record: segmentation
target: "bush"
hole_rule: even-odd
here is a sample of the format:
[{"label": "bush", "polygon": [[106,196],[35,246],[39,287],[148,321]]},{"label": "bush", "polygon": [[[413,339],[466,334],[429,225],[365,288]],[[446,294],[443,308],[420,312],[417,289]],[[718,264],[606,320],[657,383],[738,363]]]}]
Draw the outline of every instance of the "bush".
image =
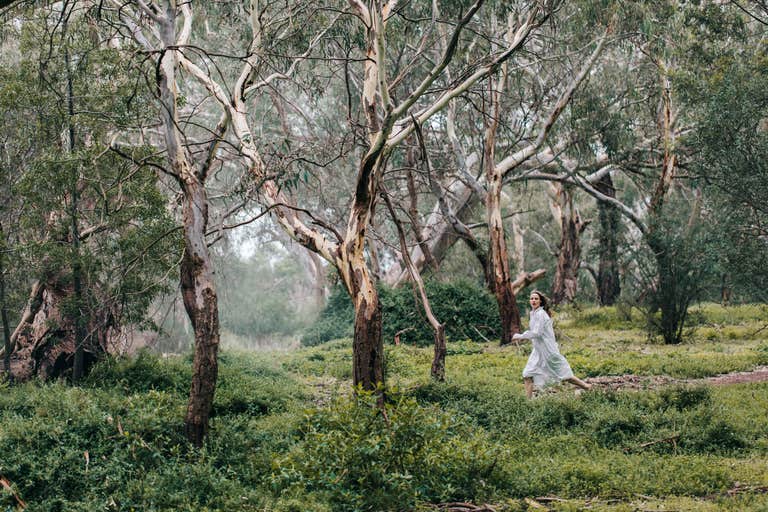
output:
[{"label": "bush", "polygon": [[349,399],[336,402],[328,409],[312,411],[306,418],[302,428],[303,440],[288,454],[274,463],[279,471],[272,480],[280,492],[290,495],[297,493],[318,494],[340,511],[365,510],[412,510],[418,501],[440,502],[482,498],[490,492],[497,480],[496,463],[503,458],[498,448],[479,430],[469,428],[439,409],[421,407],[414,400],[401,397],[386,408],[386,418],[376,406],[373,396],[360,394],[358,400]]},{"label": "bush", "polygon": [[692,387],[680,386],[675,386],[662,389],[659,393],[660,398],[665,405],[673,407],[679,411],[691,409],[700,405],[709,405],[711,402],[711,393],[708,387],[700,386]]},{"label": "bush", "polygon": [[106,389],[122,389],[126,394],[145,392],[152,390],[162,391],[174,394],[184,395],[188,394],[191,380],[191,363],[180,356],[163,359],[147,351],[142,350],[134,357],[114,358],[103,361],[93,367],[86,380],[86,385]]},{"label": "bush", "polygon": [[[485,337],[499,337],[495,330],[499,323],[498,310],[495,300],[484,288],[465,281],[446,283],[427,280],[426,287],[432,309],[438,320],[445,323],[447,340],[481,339]],[[382,286],[379,291],[382,307],[384,340],[392,341],[396,333],[402,331],[401,341],[419,346],[430,346],[434,341],[433,332],[424,315],[422,306],[410,286],[395,288]],[[306,330],[302,338],[302,345],[311,346],[338,338],[352,336],[354,313],[350,298],[343,288],[337,287],[332,294],[326,307],[321,313],[316,323]]]}]

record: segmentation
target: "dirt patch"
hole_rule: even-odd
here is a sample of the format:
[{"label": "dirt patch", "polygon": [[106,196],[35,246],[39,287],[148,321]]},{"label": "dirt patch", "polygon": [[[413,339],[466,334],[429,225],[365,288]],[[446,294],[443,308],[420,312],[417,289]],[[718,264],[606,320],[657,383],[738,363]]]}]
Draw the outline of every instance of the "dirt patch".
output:
[{"label": "dirt patch", "polygon": [[737,372],[719,375],[703,379],[699,379],[693,382],[709,383],[715,385],[724,385],[745,383],[768,382],[768,366],[763,366],[748,372]]},{"label": "dirt patch", "polygon": [[746,383],[768,382],[768,366],[762,366],[750,371],[728,373],[700,379],[680,379],[667,376],[640,376],[631,374],[619,376],[602,376],[588,378],[584,380],[598,389],[625,390],[637,390],[654,389],[670,385],[685,385],[689,384],[702,385],[728,385]]}]

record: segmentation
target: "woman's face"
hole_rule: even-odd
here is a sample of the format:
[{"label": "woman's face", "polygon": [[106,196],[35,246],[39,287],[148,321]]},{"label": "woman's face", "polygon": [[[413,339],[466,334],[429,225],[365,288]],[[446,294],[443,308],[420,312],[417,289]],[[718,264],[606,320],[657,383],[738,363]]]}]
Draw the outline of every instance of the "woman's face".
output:
[{"label": "woman's face", "polygon": [[541,299],[539,295],[535,293],[530,295],[529,302],[532,309],[535,309],[541,306]]}]

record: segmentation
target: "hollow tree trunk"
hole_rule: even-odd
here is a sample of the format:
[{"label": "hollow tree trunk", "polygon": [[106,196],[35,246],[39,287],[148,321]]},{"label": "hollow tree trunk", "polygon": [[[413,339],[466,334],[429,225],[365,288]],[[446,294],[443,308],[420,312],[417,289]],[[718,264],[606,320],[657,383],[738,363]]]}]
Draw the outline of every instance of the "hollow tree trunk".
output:
[{"label": "hollow tree trunk", "polygon": [[218,370],[217,354],[220,340],[218,308],[213,266],[205,237],[208,218],[208,207],[205,187],[190,172],[182,171],[180,182],[184,190],[183,220],[184,224],[185,250],[180,269],[182,298],[194,331],[195,341],[192,382],[184,427],[188,440],[196,446],[201,446],[208,430],[209,418],[213,402]]},{"label": "hollow tree trunk", "polygon": [[571,303],[574,301],[578,286],[578,271],[581,260],[580,236],[588,223],[583,222],[573,203],[573,196],[569,189],[562,185],[558,185],[558,200],[560,204],[561,220],[560,218],[561,236],[556,271],[554,278],[552,297],[553,304]]},{"label": "hollow tree trunk", "polygon": [[[12,357],[11,364],[15,378],[22,381],[34,378],[46,380],[70,375],[74,367],[76,349],[78,345],[77,327],[72,315],[67,313],[63,305],[75,301],[72,284],[67,276],[54,275],[48,277],[44,283],[39,282],[35,283],[24,317],[11,337],[11,345],[18,347]],[[82,370],[84,375],[94,363],[108,351],[113,325],[98,325],[90,318],[82,327],[87,333],[96,333],[101,330],[100,336],[91,335],[85,338],[82,355]]]},{"label": "hollow tree trunk", "polygon": [[[621,223],[621,215],[620,211],[604,201],[598,201],[599,231],[598,239],[599,247],[599,264],[597,276],[597,284],[598,298],[601,305],[606,306],[615,304],[621,294],[618,255],[619,233]],[[596,183],[595,188],[603,194],[609,197],[615,197],[615,189],[610,174],[606,174]]]}]

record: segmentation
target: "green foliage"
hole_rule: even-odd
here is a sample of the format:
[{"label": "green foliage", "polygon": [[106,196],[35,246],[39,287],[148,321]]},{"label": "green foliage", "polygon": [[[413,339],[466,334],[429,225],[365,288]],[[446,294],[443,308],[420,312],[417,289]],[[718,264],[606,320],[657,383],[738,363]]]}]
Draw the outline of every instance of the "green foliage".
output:
[{"label": "green foliage", "polygon": [[[431,306],[437,319],[445,324],[446,338],[452,340],[480,339],[484,336],[493,337],[498,321],[498,310],[495,300],[485,289],[465,281],[450,282],[426,281],[426,287]],[[423,307],[410,286],[394,288],[383,286],[379,290],[382,307],[384,338],[389,341],[393,340],[396,333],[400,332],[402,342],[419,346],[428,346],[434,343],[433,332],[423,313]],[[346,291],[339,287],[335,289],[316,323],[307,330],[302,338],[302,344],[310,346],[336,338],[351,336],[354,315],[351,302]]]},{"label": "green foliage", "polygon": [[302,344],[306,346],[311,346],[326,342],[330,340],[346,337],[351,337],[353,332],[353,325],[354,313],[352,303],[347,292],[341,286],[337,286],[333,290],[324,308],[315,322],[304,331],[301,340]]},{"label": "green foliage", "polygon": [[471,497],[480,498],[497,483],[499,476],[494,469],[503,453],[478,431],[470,429],[455,418],[436,409],[420,407],[412,400],[401,397],[381,410],[375,406],[375,397],[358,393],[357,399],[338,401],[326,410],[316,411],[306,417],[301,428],[302,441],[284,458],[275,462],[280,470],[273,479],[279,490],[294,492],[299,488],[321,496],[339,511],[368,510],[382,511],[412,509],[418,501],[442,502],[462,500]]},{"label": "green foliage", "polygon": [[[303,396],[301,389],[286,373],[252,357],[243,358],[226,352],[220,355],[220,366],[212,416],[232,416],[242,414],[254,417],[285,411],[288,403]],[[122,358],[107,360],[96,366],[86,380],[87,385],[105,389],[119,389],[128,394],[145,393],[156,391],[169,394],[181,399],[188,397],[191,378],[191,360],[187,357],[171,357],[162,359],[146,351],[141,351],[136,358]]]},{"label": "green foliage", "polygon": [[[177,261],[179,237],[167,208],[167,197],[159,190],[156,169],[139,166],[109,149],[120,130],[131,123],[142,123],[147,113],[147,97],[135,89],[135,70],[131,70],[131,62],[93,38],[93,20],[88,12],[76,8],[67,14],[67,23],[48,23],[56,9],[73,9],[73,2],[54,8],[45,7],[22,14],[9,30],[15,33],[12,42],[6,39],[0,65],[0,196],[0,224],[14,227],[4,245],[11,257],[6,258],[11,284],[16,285],[11,296],[12,318],[20,311],[18,295],[27,294],[30,281],[39,280],[59,291],[64,322],[83,321],[92,332],[130,324],[150,329],[147,313],[151,301],[168,286],[165,278]],[[138,145],[127,151],[135,161],[150,160],[151,149]],[[71,292],[76,273],[83,286],[82,298]],[[73,242],[73,223],[81,240],[77,248]]]},{"label": "green foliage", "polygon": [[145,393],[153,390],[176,395],[182,395],[188,391],[191,374],[191,368],[188,361],[181,358],[162,359],[147,351],[141,351],[135,358],[120,358],[108,359],[94,367],[86,380],[86,385],[107,389],[119,389],[126,394]]}]

